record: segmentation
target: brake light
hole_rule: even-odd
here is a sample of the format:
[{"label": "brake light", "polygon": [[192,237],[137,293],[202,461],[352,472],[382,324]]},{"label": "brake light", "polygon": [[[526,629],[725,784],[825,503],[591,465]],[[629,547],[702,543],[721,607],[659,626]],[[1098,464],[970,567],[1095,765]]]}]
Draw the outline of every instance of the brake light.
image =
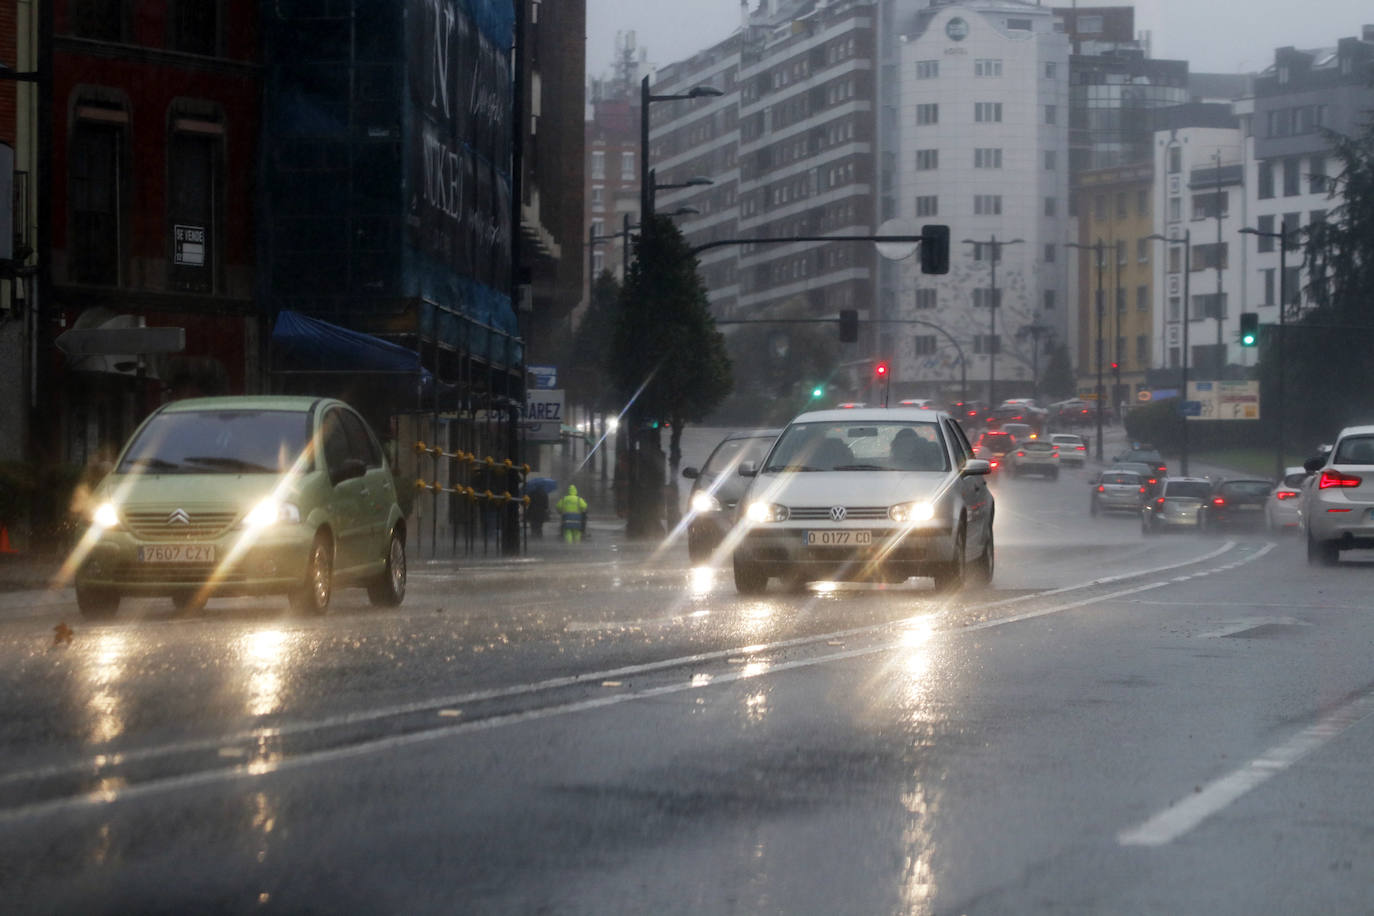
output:
[{"label": "brake light", "polygon": [[1026,453],[1023,451],[1019,451],[1017,454],[1018,457],[1026,457]]},{"label": "brake light", "polygon": [[997,459],[991,459],[990,466],[992,469],[996,469],[1000,464]]},{"label": "brake light", "polygon": [[1218,496],[1212,499],[1212,505],[1220,507],[1225,505],[1225,498]]},{"label": "brake light", "polygon": [[1156,503],[1159,507],[1163,507],[1165,503],[1165,497],[1160,497],[1156,499]]},{"label": "brake light", "polygon": [[1084,445],[1077,445],[1075,448],[1080,451],[1084,451],[1086,450],[1086,446]]},{"label": "brake light", "polygon": [[1275,494],[1277,499],[1282,500],[1298,497],[1300,494],[1294,491],[1280,491]]},{"label": "brake light", "polygon": [[1152,486],[1156,484],[1157,484],[1157,479],[1153,478],[1151,478],[1147,480],[1148,484]]},{"label": "brake light", "polygon": [[1145,486],[1140,486],[1139,491],[1141,494],[1145,494],[1147,492],[1147,488]]},{"label": "brake light", "polygon": [[1344,474],[1338,471],[1330,470],[1323,470],[1319,479],[1319,489],[1358,487],[1363,482],[1360,476]]}]

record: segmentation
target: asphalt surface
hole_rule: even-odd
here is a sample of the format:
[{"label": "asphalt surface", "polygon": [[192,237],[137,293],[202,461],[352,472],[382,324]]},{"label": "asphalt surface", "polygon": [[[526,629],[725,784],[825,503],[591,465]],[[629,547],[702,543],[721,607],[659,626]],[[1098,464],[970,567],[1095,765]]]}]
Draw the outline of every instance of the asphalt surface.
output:
[{"label": "asphalt surface", "polygon": [[1365,787],[1374,738],[1374,618],[1367,595],[1374,559],[1351,553],[1332,571],[1307,567],[1299,539],[1181,534],[1145,539],[1132,516],[1088,516],[1088,467],[1051,480],[996,480],[998,567],[993,587],[936,597],[925,582],[789,592],[775,582],[762,598],[737,597],[725,569],[690,569],[681,541],[650,549],[603,529],[582,550],[546,543],[524,559],[415,562],[406,604],[381,612],[347,591],[324,619],[294,618],[279,601],[225,600],[183,617],[162,602],[128,602],[114,623],[83,623],[62,590],[10,592],[0,608],[0,891],[6,912],[690,913],[1364,913],[1374,893],[1374,800]]}]

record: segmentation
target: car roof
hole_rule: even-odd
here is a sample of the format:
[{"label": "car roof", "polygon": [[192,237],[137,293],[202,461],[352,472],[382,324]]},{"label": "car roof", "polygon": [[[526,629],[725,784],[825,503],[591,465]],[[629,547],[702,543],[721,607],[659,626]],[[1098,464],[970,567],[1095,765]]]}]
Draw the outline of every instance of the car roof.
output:
[{"label": "car roof", "polygon": [[732,431],[722,438],[722,442],[732,440],[754,438],[777,438],[781,433],[781,428],[761,428],[763,429],[743,430]]},{"label": "car roof", "polygon": [[1353,435],[1374,435],[1374,425],[1362,425],[1343,428],[1336,438],[1341,439]]},{"label": "car roof", "polygon": [[1138,478],[1142,476],[1139,471],[1127,468],[1115,467],[1111,467],[1102,471],[1102,475],[1114,474],[1135,476]]},{"label": "car roof", "polygon": [[296,412],[307,412],[318,405],[326,403],[343,403],[332,399],[315,396],[273,395],[250,395],[248,396],[224,396],[191,398],[170,402],[161,408],[161,412],[174,412],[220,410],[272,410]]},{"label": "car roof", "polygon": [[805,412],[793,418],[792,424],[807,422],[843,422],[866,421],[913,422],[935,423],[938,418],[948,416],[942,411],[933,411],[916,408],[895,407],[891,408],[859,408],[831,409]]},{"label": "car roof", "polygon": [[1180,482],[1196,482],[1211,485],[1213,481],[1204,477],[1166,477],[1163,482],[1165,483]]}]

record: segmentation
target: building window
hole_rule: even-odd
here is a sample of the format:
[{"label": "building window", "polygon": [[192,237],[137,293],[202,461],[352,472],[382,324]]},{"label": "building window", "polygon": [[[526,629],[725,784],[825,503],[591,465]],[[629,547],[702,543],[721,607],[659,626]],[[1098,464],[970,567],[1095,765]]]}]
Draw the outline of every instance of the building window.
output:
[{"label": "building window", "polygon": [[170,285],[175,290],[209,293],[214,291],[217,266],[215,253],[221,235],[220,202],[223,192],[223,124],[217,120],[185,117],[174,119],[169,152],[169,205],[168,222],[172,231]]},{"label": "building window", "polygon": [[1302,297],[1300,267],[1287,267],[1283,274],[1283,298],[1285,306],[1302,306]]},{"label": "building window", "polygon": [[1001,307],[1003,290],[999,287],[995,292],[990,288],[977,287],[973,291],[973,305],[977,308],[987,308],[990,303],[995,302],[997,307]]},{"label": "building window", "polygon": [[1053,125],[1057,123],[1057,106],[1053,104],[1044,105],[1044,123],[1048,125]]},{"label": "building window", "polygon": [[1284,196],[1295,196],[1300,194],[1300,181],[1301,159],[1297,157],[1288,157],[1283,160],[1283,179],[1284,187],[1283,192]]},{"label": "building window", "polygon": [[932,310],[937,308],[937,290],[930,288],[924,288],[916,290],[915,301],[915,308],[918,310]]},{"label": "building window", "polygon": [[1267,305],[1271,305],[1275,304],[1275,282],[1276,270],[1271,268],[1261,270],[1263,294],[1262,304]]},{"label": "building window", "polygon": [[1115,211],[1117,219],[1124,219],[1128,217],[1127,196],[1124,192],[1118,192],[1114,195],[1115,203]]},{"label": "building window", "polygon": [[978,169],[1002,169],[1002,148],[975,148],[974,167]]},{"label": "building window", "polygon": [[1105,195],[1096,195],[1094,198],[1094,219],[1098,221],[1105,221],[1107,218],[1107,201]]},{"label": "building window", "polygon": [[1044,66],[1044,77],[1047,79],[1057,79],[1057,64],[1054,62],[1046,62]]},{"label": "building window", "polygon": [[635,153],[632,151],[622,151],[621,158],[620,176],[622,180],[632,180],[636,177],[635,166]]},{"label": "building window", "polygon": [[1282,230],[1285,234],[1285,238],[1287,242],[1286,250],[1291,251],[1295,250],[1298,246],[1299,234],[1301,226],[1301,212],[1289,212],[1282,215]]},{"label": "building window", "polygon": [[1044,198],[1044,215],[1047,217],[1055,217],[1057,214],[1057,198],[1052,196]]},{"label": "building window", "polygon": [[1171,273],[1177,273],[1181,272],[1182,254],[1183,248],[1174,246],[1169,248],[1168,261],[1168,271]]},{"label": "building window", "polygon": [[1273,163],[1269,161],[1263,161],[1258,164],[1258,172],[1257,191],[1259,199],[1272,199],[1275,195],[1275,188]]},{"label": "building window", "polygon": [[935,354],[937,349],[937,341],[935,335],[916,335],[913,340],[914,356],[929,356]]},{"label": "building window", "polygon": [[71,0],[68,6],[68,15],[72,34],[84,38],[115,42],[123,41],[127,33],[127,16],[125,0]]},{"label": "building window", "polygon": [[916,166],[917,170],[934,170],[938,169],[938,165],[939,153],[938,149],[926,149],[922,150],[918,150],[916,156]]},{"label": "building window", "polygon": [[925,103],[917,105],[916,109],[917,121],[918,124],[934,124],[938,123],[939,106],[937,103]]},{"label": "building window", "polygon": [[1136,350],[1135,357],[1137,365],[1142,366],[1148,365],[1149,361],[1149,338],[1144,335],[1138,335],[1136,339]]},{"label": "building window", "polygon": [[1001,215],[1002,211],[1002,199],[1001,195],[975,195],[974,200],[974,215]]},{"label": "building window", "polygon": [[1052,311],[1056,308],[1056,303],[1055,290],[1051,289],[1043,290],[1042,297],[1042,304],[1043,310],[1047,312]]},{"label": "building window", "polygon": [[1149,194],[1147,189],[1139,189],[1137,192],[1137,204],[1136,208],[1138,217],[1148,217],[1150,213],[1150,201]]},{"label": "building window", "polygon": [[604,269],[605,256],[603,252],[599,250],[595,250],[592,257],[593,261],[593,276],[599,276]]},{"label": "building window", "polygon": [[1000,123],[1002,120],[1002,103],[998,102],[977,102],[975,105],[975,121],[979,123]]},{"label": "building window", "polygon": [[1171,296],[1168,301],[1168,320],[1171,322],[1178,322],[1181,317],[1181,298],[1177,296]]},{"label": "building window", "polygon": [[1192,216],[1194,220],[1222,218],[1229,216],[1229,193],[1224,191],[1199,194],[1193,194],[1192,199]]},{"label": "building window", "polygon": [[916,79],[921,80],[936,79],[939,75],[939,60],[923,60],[916,62]]},{"label": "building window", "polygon": [[1309,165],[1309,191],[1314,194],[1327,193],[1329,189],[1326,173],[1326,164],[1325,157],[1321,155],[1311,157]]},{"label": "building window", "polygon": [[1056,150],[1045,150],[1043,153],[1043,166],[1045,170],[1055,170],[1057,166]]},{"label": "building window", "polygon": [[1121,266],[1127,263],[1126,245],[1125,240],[1116,240],[1114,244],[1117,265]]},{"label": "building window", "polygon": [[934,216],[938,215],[938,196],[934,195],[926,195],[916,197],[916,216]]},{"label": "building window", "polygon": [[1258,224],[1257,228],[1260,233],[1257,237],[1257,251],[1261,253],[1273,252],[1275,248],[1275,240],[1267,235],[1275,232],[1275,217],[1271,215],[1263,215],[1258,217]]},{"label": "building window", "polygon": [[1003,63],[1001,59],[975,59],[975,77],[1002,77]]},{"label": "building window", "polygon": [[1117,313],[1123,313],[1126,309],[1126,290],[1118,285],[1114,292],[1115,309]]},{"label": "building window", "polygon": [[219,24],[220,3],[215,0],[173,0],[170,6],[168,21],[169,33],[169,48],[176,51],[207,56],[216,56],[219,52]]},{"label": "building window", "polygon": [[1149,259],[1149,243],[1151,240],[1147,238],[1139,238],[1137,241],[1137,259],[1138,263],[1147,263]]},{"label": "building window", "polygon": [[595,179],[605,179],[605,152],[597,150],[592,152],[591,157],[591,177]]},{"label": "building window", "polygon": [[1325,223],[1327,218],[1327,210],[1323,209],[1319,209],[1310,211],[1309,218],[1309,226],[1319,225]]},{"label": "building window", "polygon": [[[68,251],[69,275],[73,282],[115,286],[120,283],[122,186],[126,115],[122,110],[80,106],[71,139],[68,175],[71,206],[71,227]],[[98,120],[81,118],[83,111],[102,118]]]},{"label": "building window", "polygon": [[1056,246],[1051,243],[1044,246],[1043,259],[1045,263],[1053,263],[1056,259]]},{"label": "building window", "polygon": [[1168,174],[1176,174],[1181,172],[1181,147],[1173,146],[1168,149]]},{"label": "building window", "polygon": [[606,188],[592,188],[592,210],[603,210],[606,206]]},{"label": "building window", "polygon": [[1224,319],[1226,315],[1226,294],[1207,293],[1192,296],[1191,318],[1195,320],[1200,319]]},{"label": "building window", "polygon": [[1228,265],[1228,243],[1211,243],[1194,245],[1192,249],[1191,267],[1194,272],[1198,271],[1221,268],[1226,269]]},{"label": "building window", "polygon": [[1136,294],[1136,305],[1137,311],[1142,312],[1148,311],[1150,307],[1150,302],[1149,289],[1148,285],[1137,285]]},{"label": "building window", "polygon": [[1000,353],[1000,335],[988,335],[980,334],[974,336],[974,354],[979,355],[990,354],[995,355]]},{"label": "building window", "polygon": [[1075,31],[1078,35],[1099,36],[1103,33],[1104,27],[1104,17],[1101,15],[1081,15],[1076,17],[1075,27]]},{"label": "building window", "polygon": [[1168,210],[1167,217],[1170,222],[1177,222],[1181,220],[1181,197],[1171,197],[1168,201]]}]

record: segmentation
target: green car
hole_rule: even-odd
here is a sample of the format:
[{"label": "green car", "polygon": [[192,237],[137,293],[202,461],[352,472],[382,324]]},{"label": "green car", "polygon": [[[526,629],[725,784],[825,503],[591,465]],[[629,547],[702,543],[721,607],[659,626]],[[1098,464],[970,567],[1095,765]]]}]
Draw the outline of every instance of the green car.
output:
[{"label": "green car", "polygon": [[90,619],[114,616],[123,596],[169,596],[180,610],[197,607],[213,596],[286,594],[296,610],[317,615],[326,611],[335,585],[364,586],[373,605],[398,606],[404,598],[406,583],[406,527],[391,470],[377,438],[359,414],[342,401],[314,397],[262,396],[187,399],[164,405],[145,420],[122,451],[115,466],[93,493],[88,531],[77,549],[76,596],[81,613]]}]

